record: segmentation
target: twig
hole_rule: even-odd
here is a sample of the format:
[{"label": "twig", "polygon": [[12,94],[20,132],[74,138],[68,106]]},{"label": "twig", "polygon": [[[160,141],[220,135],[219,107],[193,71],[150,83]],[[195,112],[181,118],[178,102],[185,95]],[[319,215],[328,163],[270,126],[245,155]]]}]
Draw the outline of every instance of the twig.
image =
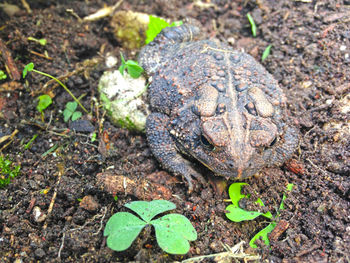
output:
[{"label": "twig", "polygon": [[7,69],[10,76],[13,80],[20,80],[21,78],[21,76],[12,58],[11,53],[6,46],[4,42],[0,39],[0,56],[1,54],[3,58],[5,63],[6,69]]},{"label": "twig", "polygon": [[222,243],[223,247],[228,251],[215,254],[213,254],[201,256],[191,258],[181,261],[181,263],[197,262],[203,259],[210,258],[218,257],[225,258],[237,258],[244,259],[245,262],[253,260],[259,260],[261,257],[258,255],[253,255],[247,254],[243,252],[243,245],[246,241],[242,241],[237,244],[231,248],[228,246],[223,244]]},{"label": "twig", "polygon": [[29,52],[40,57],[50,60],[53,60],[53,58],[48,56],[44,54],[42,54],[32,50],[29,50]]},{"label": "twig", "polygon": [[[50,216],[52,212],[55,201],[57,195],[58,187],[60,183],[61,178],[64,171],[64,168],[61,168],[59,164],[58,167],[59,169],[58,174],[58,178],[53,195],[48,209],[45,223],[43,227],[43,231],[44,230],[47,228],[48,224],[48,220],[47,220]],[[63,164],[62,165],[63,167]]]}]

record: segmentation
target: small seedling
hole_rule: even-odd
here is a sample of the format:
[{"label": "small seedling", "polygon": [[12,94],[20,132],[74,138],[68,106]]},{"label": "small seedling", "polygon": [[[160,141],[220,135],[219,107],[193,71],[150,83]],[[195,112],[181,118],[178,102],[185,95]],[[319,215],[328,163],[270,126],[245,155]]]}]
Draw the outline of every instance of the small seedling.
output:
[{"label": "small seedling", "polygon": [[94,131],[91,135],[90,142],[91,140],[91,143],[95,142],[97,137],[97,133],[95,132]]},{"label": "small seedling", "polygon": [[27,39],[31,41],[33,41],[38,43],[43,46],[45,46],[47,44],[47,40],[45,39],[37,39],[33,37],[28,37]]},{"label": "small seedling", "polygon": [[63,110],[64,122],[68,122],[69,118],[70,119],[73,121],[77,120],[78,119],[82,116],[82,113],[80,111],[76,111],[78,105],[77,102],[73,101],[74,102],[68,102],[65,107],[65,108],[64,112]]},{"label": "small seedling", "polygon": [[272,45],[271,44],[267,46],[262,55],[262,62],[269,56]]},{"label": "small seedling", "polygon": [[156,219],[152,219],[157,215],[176,208],[175,204],[169,201],[163,200],[155,200],[150,202],[144,201],[135,201],[124,205],[140,216],[138,217],[128,212],[119,212],[113,215],[107,222],[104,232],[104,236],[108,236],[107,241],[108,247],[116,251],[122,251],[128,249],[144,227],[148,225],[153,225],[158,245],[166,252],[170,254],[186,254],[189,250],[190,246],[188,241],[193,241],[197,239],[197,234],[191,223],[185,216],[178,214],[168,214]]},{"label": "small seedling", "polygon": [[67,86],[63,84],[60,80],[52,76],[51,75],[44,72],[39,71],[35,69],[34,68],[34,64],[31,62],[24,67],[23,72],[23,78],[25,78],[29,72],[33,71],[34,72],[50,78],[54,80],[62,86],[78,104],[87,114],[88,112],[85,108],[80,102],[68,88]]},{"label": "small seedling", "polygon": [[37,109],[43,116],[43,111],[50,105],[52,104],[52,100],[50,96],[46,94],[39,96],[38,99]]},{"label": "small seedling", "polygon": [[35,134],[30,140],[27,144],[25,144],[24,148],[25,150],[29,149],[36,138],[37,138],[38,134]]},{"label": "small seedling", "polygon": [[127,60],[126,62],[122,54],[123,53],[120,53],[122,62],[120,67],[119,68],[120,73],[123,75],[125,70],[127,70],[129,75],[133,78],[137,78],[140,77],[140,76],[144,70],[141,66],[139,66],[138,62],[131,60]]},{"label": "small seedling", "polygon": [[0,80],[3,80],[7,78],[7,76],[5,72],[1,70],[0,71]]},{"label": "small seedling", "polygon": [[250,14],[251,13],[247,13],[247,17],[249,22],[251,25],[251,29],[253,37],[256,37],[256,29],[257,31],[256,25],[253,18]]},{"label": "small seedling", "polygon": [[161,30],[167,27],[172,27],[181,25],[184,22],[180,21],[176,21],[171,24],[170,24],[163,19],[150,15],[149,17],[149,21],[148,28],[146,31],[146,38],[145,43],[147,44],[153,41],[156,36],[161,32]]},{"label": "small seedling", "polygon": [[20,165],[13,166],[12,161],[10,161],[7,157],[1,156],[0,157],[0,188],[3,188],[10,184],[13,179],[17,176],[19,175],[20,167]]},{"label": "small seedling", "polygon": [[[253,248],[257,248],[255,241],[261,237],[265,244],[269,247],[270,243],[268,237],[268,235],[275,227],[277,224],[275,219],[279,217],[280,211],[284,209],[284,201],[286,198],[286,194],[283,194],[282,200],[276,215],[274,218],[270,212],[263,213],[258,211],[247,211],[239,207],[239,201],[244,198],[249,198],[250,195],[241,194],[241,187],[248,184],[244,183],[235,183],[230,185],[229,190],[229,196],[232,203],[225,209],[230,212],[225,214],[231,221],[238,222],[249,220],[252,220],[259,216],[263,216],[272,220],[272,222],[268,224],[265,228],[260,231],[250,240],[249,245]],[[265,206],[262,201],[259,197],[255,203],[261,206]],[[293,187],[293,184],[288,184],[286,188],[287,191],[291,191]]]}]

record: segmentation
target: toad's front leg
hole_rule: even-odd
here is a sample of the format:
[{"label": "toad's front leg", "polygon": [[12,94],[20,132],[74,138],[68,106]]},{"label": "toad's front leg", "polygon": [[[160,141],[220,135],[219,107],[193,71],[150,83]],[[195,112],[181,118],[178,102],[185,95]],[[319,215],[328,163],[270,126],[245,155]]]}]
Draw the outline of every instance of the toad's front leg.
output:
[{"label": "toad's front leg", "polygon": [[197,172],[191,167],[191,163],[187,160],[183,158],[176,148],[175,143],[169,132],[167,128],[167,123],[169,122],[169,118],[167,115],[160,113],[152,113],[147,117],[146,128],[146,133],[149,145],[154,155],[164,168],[168,170],[176,175],[181,175],[186,178],[189,186],[189,191],[190,193],[193,189],[192,177],[194,177],[202,182],[205,182],[204,178]]}]

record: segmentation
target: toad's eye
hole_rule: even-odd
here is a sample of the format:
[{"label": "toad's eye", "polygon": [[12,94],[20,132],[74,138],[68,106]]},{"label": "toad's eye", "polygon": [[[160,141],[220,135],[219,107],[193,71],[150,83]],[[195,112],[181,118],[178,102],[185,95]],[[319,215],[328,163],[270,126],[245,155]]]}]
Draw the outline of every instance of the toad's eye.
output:
[{"label": "toad's eye", "polygon": [[215,148],[206,138],[204,135],[201,135],[200,138],[200,140],[203,146],[210,151],[213,151]]}]

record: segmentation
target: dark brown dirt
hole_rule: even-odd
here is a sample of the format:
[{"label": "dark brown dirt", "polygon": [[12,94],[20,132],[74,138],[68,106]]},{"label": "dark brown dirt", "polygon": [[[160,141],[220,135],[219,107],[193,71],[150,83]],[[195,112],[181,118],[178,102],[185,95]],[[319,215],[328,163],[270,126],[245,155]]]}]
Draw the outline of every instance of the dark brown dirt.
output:
[{"label": "dark brown dirt", "polygon": [[[278,80],[288,96],[290,117],[300,129],[302,136],[299,148],[291,162],[280,168],[266,169],[257,177],[245,181],[251,185],[244,190],[263,200],[268,210],[275,215],[287,183],[295,185],[285,202],[285,208],[277,219],[280,229],[287,225],[285,232],[278,233],[270,248],[262,246],[254,251],[246,243],[269,222],[261,218],[248,222],[234,223],[225,218],[227,188],[221,194],[222,182],[215,183],[207,171],[203,170],[212,183],[188,195],[181,178],[174,178],[160,168],[150,152],[144,134],[137,134],[111,125],[103,116],[103,110],[96,104],[98,80],[105,68],[103,59],[108,52],[119,56],[120,44],[113,37],[108,17],[95,22],[81,24],[67,9],[73,9],[78,16],[83,17],[96,11],[105,4],[114,5],[114,1],[27,1],[33,12],[28,14],[18,1],[7,1],[19,6],[21,11],[11,18],[0,8],[0,38],[10,52],[19,73],[27,63],[34,62],[35,68],[61,78],[77,97],[85,95],[80,101],[93,115],[83,115],[85,129],[92,125],[98,139],[92,143],[88,133],[72,131],[63,120],[62,112],[66,103],[73,100],[64,90],[51,82],[46,86],[48,79],[32,72],[26,80],[9,78],[0,81],[0,139],[18,130],[12,141],[7,140],[0,145],[3,154],[21,165],[21,174],[8,186],[0,191],[0,262],[126,262],[130,261],[151,262],[168,262],[225,251],[222,244],[232,246],[244,240],[244,252],[262,256],[258,261],[279,262],[350,262],[350,79],[350,2],[345,0],[315,1],[167,1],[124,1],[118,10],[131,10],[154,14],[174,20],[190,18],[202,24],[204,37],[215,37],[249,53],[259,60],[264,49],[271,43],[272,51],[263,64]],[[176,211],[190,219],[198,233],[198,240],[191,243],[191,251],[184,257],[167,255],[157,246],[152,230],[146,229],[128,250],[122,253],[113,252],[106,245],[103,230],[108,218],[117,211],[127,211],[122,205],[133,200],[150,200],[159,198],[171,200],[177,205]],[[45,111],[44,122],[36,109],[37,96],[45,93],[53,96],[53,104]],[[251,13],[257,25],[257,37],[253,39],[246,16],[247,11]],[[42,46],[28,40],[28,36],[47,39],[47,46]],[[25,145],[35,134],[39,135],[30,148],[25,149]],[[0,57],[0,70],[5,70],[5,60]],[[136,52],[123,51],[131,58]],[[253,204],[243,203],[248,209]],[[80,66],[89,59],[89,65]],[[43,57],[46,51],[50,59]],[[54,151],[43,154],[53,147]]]}]

